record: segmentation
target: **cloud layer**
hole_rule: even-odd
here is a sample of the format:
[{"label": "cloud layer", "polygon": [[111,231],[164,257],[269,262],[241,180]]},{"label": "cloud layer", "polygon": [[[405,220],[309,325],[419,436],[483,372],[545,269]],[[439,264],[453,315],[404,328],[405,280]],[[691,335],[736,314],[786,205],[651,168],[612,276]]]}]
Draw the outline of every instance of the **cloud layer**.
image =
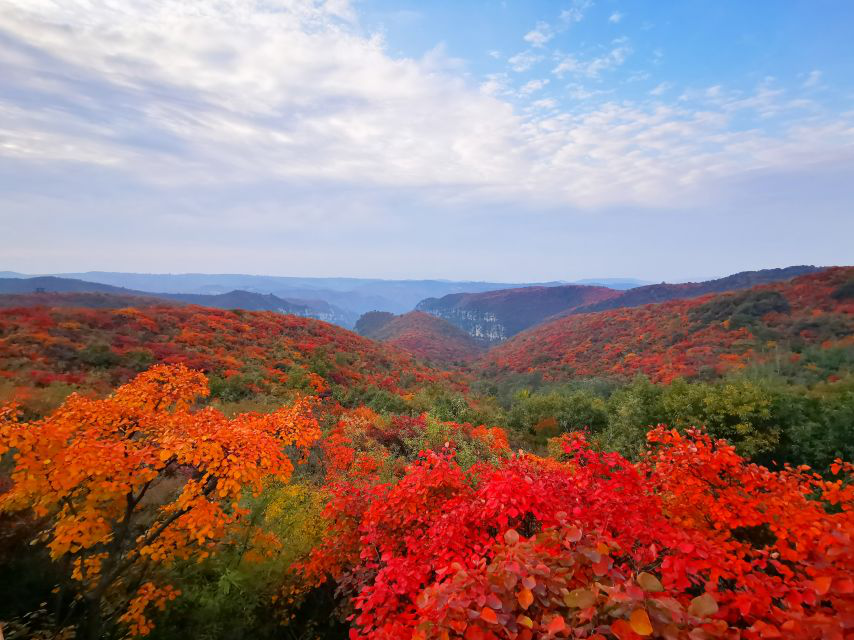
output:
[{"label": "cloud layer", "polygon": [[[115,0],[7,0],[0,10],[0,158],[9,209],[20,214],[50,201],[71,200],[56,211],[79,210],[97,201],[102,212],[104,188],[119,198],[141,197],[139,207],[169,204],[180,228],[183,216],[228,230],[238,220],[257,228],[299,229],[311,224],[396,225],[407,215],[407,202],[460,216],[478,207],[517,206],[522,211],[601,211],[616,207],[680,209],[750,191],[745,176],[809,176],[826,163],[854,168],[854,113],[828,111],[811,93],[822,80],[818,71],[804,79],[802,95],[782,90],[769,78],[747,93],[718,86],[673,91],[665,80],[643,98],[584,100],[595,93],[576,83],[595,82],[632,56],[631,42],[619,37],[597,51],[550,54],[544,49],[556,32],[582,20],[587,3],[576,2],[552,25],[541,21],[519,36],[525,49],[507,59],[508,75],[478,80],[438,48],[418,59],[390,55],[381,35],[367,32],[347,1],[153,0],[144,3]],[[514,88],[512,75],[540,62],[550,64],[551,78],[528,79]],[[549,83],[550,91],[565,85],[565,99],[544,98],[540,91]],[[614,11],[609,20],[616,26],[622,15]]]}]

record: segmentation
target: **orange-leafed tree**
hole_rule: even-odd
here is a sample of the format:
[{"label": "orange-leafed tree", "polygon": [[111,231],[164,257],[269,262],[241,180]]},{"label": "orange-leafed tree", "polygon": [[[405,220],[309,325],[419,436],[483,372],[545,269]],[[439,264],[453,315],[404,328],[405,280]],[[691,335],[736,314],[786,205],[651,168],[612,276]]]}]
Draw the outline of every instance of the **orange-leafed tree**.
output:
[{"label": "orange-leafed tree", "polygon": [[247,514],[239,504],[245,492],[259,492],[268,480],[287,481],[293,472],[291,455],[302,455],[321,433],[312,412],[312,398],[298,398],[293,404],[268,415],[244,414],[229,419],[213,408],[196,409],[197,400],[209,394],[205,375],[182,366],[159,365],[147,370],[103,400],[73,395],[52,414],[36,422],[17,422],[14,406],[0,410],[0,455],[11,453],[13,460],[12,487],[0,497],[0,511],[30,510],[49,524],[41,536],[53,559],[60,563],[70,578],[62,591],[67,591],[71,602],[57,603],[62,610],[78,610],[84,619],[84,637],[99,638],[106,624],[120,623],[133,635],[145,635],[152,628],[148,613],[175,598],[178,592],[162,580],[163,569],[177,560],[206,557],[215,551],[227,530]]}]

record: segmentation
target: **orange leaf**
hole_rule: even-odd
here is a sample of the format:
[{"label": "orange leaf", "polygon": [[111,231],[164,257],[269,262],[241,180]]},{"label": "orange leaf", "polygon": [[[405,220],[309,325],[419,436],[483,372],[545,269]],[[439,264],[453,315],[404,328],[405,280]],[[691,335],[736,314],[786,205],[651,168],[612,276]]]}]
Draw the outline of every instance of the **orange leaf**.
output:
[{"label": "orange leaf", "polygon": [[633,631],[639,635],[643,636],[647,636],[651,634],[653,630],[649,617],[645,609],[639,608],[633,611],[630,617],[630,624]]},{"label": "orange leaf", "polygon": [[832,577],[828,576],[820,576],[814,580],[814,587],[816,591],[819,595],[824,595],[829,591],[832,581]]},{"label": "orange leaf", "polygon": [[481,612],[481,619],[491,624],[497,624],[498,621],[497,616],[494,610],[488,607],[484,607]]},{"label": "orange leaf", "polygon": [[522,608],[527,610],[529,606],[533,603],[534,598],[532,592],[526,588],[522,588],[517,595],[517,599],[519,603]]},{"label": "orange leaf", "polygon": [[555,634],[559,633],[565,629],[566,627],[565,621],[563,617],[559,615],[557,615],[550,621],[547,628],[547,632],[550,634]]}]

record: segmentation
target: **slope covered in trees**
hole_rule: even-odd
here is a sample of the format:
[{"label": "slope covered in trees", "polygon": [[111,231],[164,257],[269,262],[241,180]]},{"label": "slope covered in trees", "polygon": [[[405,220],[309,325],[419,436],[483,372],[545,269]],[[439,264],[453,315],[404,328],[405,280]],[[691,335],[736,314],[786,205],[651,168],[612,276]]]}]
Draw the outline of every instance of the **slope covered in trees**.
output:
[{"label": "slope covered in trees", "polygon": [[853,268],[840,268],[734,293],[561,318],[521,334],[466,368],[442,371],[413,358],[440,360],[464,333],[425,313],[378,319],[373,330],[384,344],[319,321],[268,312],[226,311],[95,293],[32,294],[41,300],[86,300],[99,308],[29,306],[0,309],[0,614],[5,638],[80,638],[85,640],[227,638],[547,640],[848,639],[854,626],[854,467],[843,460],[854,457]]},{"label": "slope covered in trees", "polygon": [[619,290],[606,287],[575,284],[545,287],[525,287],[478,293],[460,293],[422,300],[416,308],[447,320],[488,345],[495,345],[529,328],[555,317],[637,306],[677,299],[688,299],[708,294],[745,289],[762,284],[788,280],[797,276],[817,272],[820,268],[809,266],[794,266],[785,268],[742,272],[718,279],[694,283],[648,285]]},{"label": "slope covered in trees", "polygon": [[626,307],[634,307],[676,299],[685,299],[713,293],[720,293],[750,288],[759,285],[788,280],[795,277],[821,271],[819,267],[802,265],[782,268],[742,272],[714,280],[673,284],[665,283],[635,287],[622,293],[618,296],[573,309],[567,313],[586,313]]},{"label": "slope covered in trees", "polygon": [[195,307],[158,304],[141,308],[92,309],[36,306],[0,309],[0,384],[5,396],[21,399],[59,396],[75,389],[105,392],[153,364],[183,364],[210,374],[213,397],[232,402],[259,396],[284,397],[291,391],[306,392],[329,388],[335,397],[348,403],[371,394],[398,396],[418,389],[427,383],[445,381],[447,375],[417,364],[408,353],[361,337],[342,328],[312,319],[269,312],[226,311]]},{"label": "slope covered in trees", "polygon": [[[379,414],[363,407],[330,411],[314,398],[297,396],[274,412],[227,416],[213,408],[198,408],[210,387],[203,375],[176,364],[147,371],[102,400],[73,396],[43,420],[24,421],[14,406],[0,409],[0,450],[10,469],[0,500],[2,518],[18,517],[16,567],[42,570],[25,590],[57,588],[38,613],[10,621],[10,638],[51,637],[259,638],[530,640],[537,638],[635,640],[640,638],[761,640],[765,638],[844,639],[854,624],[854,466],[835,459],[823,477],[803,467],[774,470],[748,462],[726,443],[692,429],[652,428],[638,462],[593,448],[583,433],[568,433],[549,442],[548,454],[513,453],[504,429],[418,416]],[[15,601],[26,597],[16,582]],[[46,555],[34,554],[32,540]]]},{"label": "slope covered in trees", "polygon": [[485,347],[467,333],[443,319],[420,311],[416,311],[393,317],[362,335],[387,343],[404,350],[421,359],[434,363],[448,365],[457,364],[471,361],[483,353]]},{"label": "slope covered in trees", "polygon": [[727,294],[666,302],[662,304],[567,316],[534,328],[491,350],[482,361],[488,376],[537,371],[546,379],[565,380],[575,377],[608,376],[629,377],[641,372],[656,381],[668,382],[674,378],[717,375],[752,364],[763,363],[780,371],[793,368],[826,376],[848,371],[852,365],[852,350],[854,346],[854,302],[849,292],[854,268],[835,268],[787,281]]}]

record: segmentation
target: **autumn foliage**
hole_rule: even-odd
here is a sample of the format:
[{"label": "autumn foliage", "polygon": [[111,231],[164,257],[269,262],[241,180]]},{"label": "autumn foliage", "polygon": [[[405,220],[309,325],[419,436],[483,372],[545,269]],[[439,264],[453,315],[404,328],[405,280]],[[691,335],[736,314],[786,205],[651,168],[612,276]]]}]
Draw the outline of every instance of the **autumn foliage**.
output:
[{"label": "autumn foliage", "polygon": [[854,276],[854,268],[835,268],[783,282],[759,287],[745,291],[666,302],[659,304],[562,317],[535,327],[492,349],[480,363],[493,375],[536,372],[551,380],[567,380],[573,377],[602,376],[629,377],[641,373],[658,382],[669,382],[678,377],[692,377],[704,372],[719,375],[739,369],[750,363],[773,362],[780,357],[799,359],[802,348],[811,346],[822,349],[850,349],[854,343],[854,304],[851,297],[842,294]]},{"label": "autumn foliage", "polygon": [[72,395],[56,412],[34,423],[17,422],[15,407],[7,407],[0,415],[0,454],[13,451],[12,487],[0,496],[0,509],[6,511],[29,509],[49,523],[43,537],[53,559],[65,566],[70,575],[70,593],[85,610],[90,637],[99,637],[101,620],[117,616],[134,635],[145,635],[152,627],[146,611],[163,607],[178,594],[172,586],[159,583],[163,569],[184,558],[202,558],[216,551],[219,540],[246,515],[240,501],[245,492],[259,492],[268,480],[288,481],[294,467],[285,447],[304,452],[320,435],[309,398],[303,398],[269,415],[242,414],[230,419],[212,408],[194,410],[195,400],[208,394],[206,377],[181,365],[159,365],[150,369],[102,400]]},{"label": "autumn foliage", "polygon": [[0,384],[12,385],[11,398],[26,404],[28,397],[55,382],[85,391],[107,392],[153,364],[180,364],[203,371],[224,390],[222,396],[239,398],[262,394],[284,397],[293,390],[312,393],[311,373],[324,379],[325,386],[343,394],[378,389],[390,394],[406,394],[425,384],[447,380],[447,374],[417,364],[409,353],[359,336],[344,329],[317,320],[269,312],[227,311],[199,307],[158,304],[140,308],[96,309],[40,306],[0,308]]},{"label": "autumn foliage", "polygon": [[[24,638],[37,627],[52,638],[72,629],[81,638],[153,635],[156,640],[189,637],[340,638],[348,628],[351,640],[720,639],[854,640],[854,466],[842,460],[851,411],[852,268],[836,268],[786,282],[729,294],[561,318],[518,336],[467,367],[439,370],[412,357],[455,363],[470,345],[425,313],[403,315],[385,345],[318,321],[284,315],[158,305],[141,308],[9,308],[0,310],[0,392],[26,401],[30,392],[57,390],[56,410],[19,403],[0,407],[0,523],[14,522],[14,535],[0,535],[0,579],[15,571],[8,559],[25,546],[32,566],[45,567],[49,578],[32,588],[39,602],[50,598],[50,621],[15,618],[10,629]],[[744,373],[710,384],[674,378],[736,373],[749,363],[794,367],[811,393],[802,397],[759,386]],[[608,381],[576,381],[577,387],[513,388],[512,373],[539,373],[548,381],[603,375]],[[814,444],[822,445],[814,458],[794,457]],[[625,386],[615,381],[639,373],[650,376]],[[827,469],[784,464],[806,458]],[[599,382],[615,385],[605,396],[593,391]],[[791,386],[779,369],[773,383]],[[260,400],[247,414],[244,399]],[[232,630],[237,615],[247,624]]]},{"label": "autumn foliage", "polygon": [[519,454],[498,465],[480,464],[464,471],[451,450],[424,453],[397,482],[335,484],[328,512],[330,539],[305,568],[310,577],[325,567],[352,602],[352,639],[431,638],[619,638],[848,638],[854,624],[854,490],[849,483],[853,467],[837,464],[838,479],[826,481],[802,468],[773,472],[740,459],[729,446],[694,431],[685,437],[661,427],[650,433],[650,448],[644,462],[635,466],[616,454],[592,451],[583,436],[575,434],[561,440],[561,461]]}]

